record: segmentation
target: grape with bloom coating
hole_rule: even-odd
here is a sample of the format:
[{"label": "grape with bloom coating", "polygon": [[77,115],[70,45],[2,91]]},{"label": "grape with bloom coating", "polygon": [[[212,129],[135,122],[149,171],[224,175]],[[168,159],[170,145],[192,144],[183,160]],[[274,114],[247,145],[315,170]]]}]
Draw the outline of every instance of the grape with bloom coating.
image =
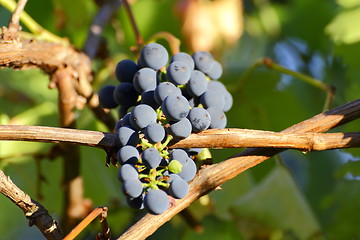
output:
[{"label": "grape with bloom coating", "polygon": [[153,143],[157,143],[162,141],[164,139],[165,135],[165,130],[162,125],[161,125],[157,123],[150,123],[144,130],[144,134],[146,139],[150,141],[149,142]]},{"label": "grape with bloom coating", "polygon": [[169,56],[167,50],[161,45],[157,43],[151,43],[146,45],[141,49],[139,62],[142,68],[143,67],[147,67],[151,68],[155,70],[159,70],[167,64]]},{"label": "grape with bloom coating", "polygon": [[139,158],[139,154],[138,150],[134,147],[130,145],[126,145],[119,149],[119,150],[117,153],[117,159],[120,165],[126,164],[127,163],[132,164],[136,164],[137,163]]},{"label": "grape with bloom coating", "polygon": [[150,189],[147,193],[144,198],[144,205],[145,207],[150,213],[158,215],[164,212],[168,209],[170,203],[169,200],[168,196],[163,190],[157,189]]},{"label": "grape with bloom coating", "polygon": [[139,68],[137,64],[133,61],[129,59],[125,59],[117,63],[117,65],[115,71],[116,78],[121,82],[132,82],[133,78],[135,74],[138,70]]},{"label": "grape with bloom coating", "polygon": [[148,126],[149,124],[154,123],[156,122],[157,116],[157,115],[153,108],[148,105],[144,104],[140,104],[135,107],[134,108],[131,112],[130,118],[131,124],[135,129],[140,130]]},{"label": "grape with bloom coating", "polygon": [[163,112],[167,118],[168,119],[173,121],[177,121],[182,119],[186,117],[188,114],[190,110],[190,106],[188,101],[184,96],[180,95],[168,95],[170,96],[166,97],[162,104],[162,108]]},{"label": "grape with bloom coating", "polygon": [[141,156],[143,163],[147,168],[152,169],[158,167],[160,163],[162,158],[159,153],[157,149],[153,148],[147,148],[142,152],[142,156]]},{"label": "grape with bloom coating", "polygon": [[135,146],[138,144],[139,140],[139,134],[130,126],[121,126],[117,131],[118,139],[121,146],[129,145],[134,146]]},{"label": "grape with bloom coating", "polygon": [[199,132],[205,130],[210,126],[211,120],[210,114],[204,109],[202,108],[196,107],[191,109],[188,115],[188,120],[189,118],[191,125],[192,123],[192,128],[193,132]]},{"label": "grape with bloom coating", "polygon": [[169,189],[168,190],[171,196],[178,199],[184,198],[188,193],[189,189],[188,182],[181,178],[174,178],[170,183]]}]

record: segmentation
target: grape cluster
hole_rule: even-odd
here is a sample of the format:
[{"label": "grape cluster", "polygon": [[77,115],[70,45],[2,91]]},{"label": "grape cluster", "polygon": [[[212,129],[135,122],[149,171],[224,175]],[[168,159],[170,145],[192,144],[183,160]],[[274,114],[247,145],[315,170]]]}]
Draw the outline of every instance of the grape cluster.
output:
[{"label": "grape cluster", "polygon": [[120,119],[117,123],[115,128],[117,133],[119,149],[117,153],[117,160],[120,165],[118,177],[122,185],[123,192],[127,199],[129,206],[138,209],[144,208],[152,214],[160,214],[167,210],[170,203],[168,195],[178,199],[184,198],[187,194],[189,189],[188,184],[195,176],[197,169],[194,159],[203,149],[179,149],[169,150],[167,146],[172,139],[185,139],[192,133],[196,133],[211,128],[223,129],[227,122],[225,113],[232,107],[232,97],[223,84],[217,80],[222,76],[222,65],[214,59],[211,54],[203,51],[195,52],[192,56],[181,51],[170,58],[167,51],[161,44],[151,43],[142,48],[137,63],[129,59],[122,60],[117,64],[115,74],[120,83],[116,86],[105,86],[99,92],[99,100],[104,108],[114,108],[119,106]]}]

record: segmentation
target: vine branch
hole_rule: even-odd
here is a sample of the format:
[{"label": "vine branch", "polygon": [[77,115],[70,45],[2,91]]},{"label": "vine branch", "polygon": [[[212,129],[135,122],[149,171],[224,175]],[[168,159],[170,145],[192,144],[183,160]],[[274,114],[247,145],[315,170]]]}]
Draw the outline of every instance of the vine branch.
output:
[{"label": "vine branch", "polygon": [[52,219],[48,212],[41,204],[34,200],[28,195],[19,188],[11,181],[10,177],[6,176],[4,172],[0,170],[0,192],[9,199],[17,205],[24,213],[26,217],[29,221],[29,226],[35,225],[41,232],[46,239],[53,240],[57,240],[62,239],[62,232],[58,225],[56,221]]}]

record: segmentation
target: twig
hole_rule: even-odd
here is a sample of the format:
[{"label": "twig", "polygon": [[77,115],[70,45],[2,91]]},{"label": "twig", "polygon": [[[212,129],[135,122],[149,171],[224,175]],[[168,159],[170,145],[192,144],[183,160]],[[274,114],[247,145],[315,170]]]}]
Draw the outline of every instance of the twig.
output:
[{"label": "twig", "polygon": [[131,25],[135,35],[136,40],[136,44],[139,49],[141,47],[143,43],[143,39],[137,26],[134,15],[133,14],[130,6],[127,0],[122,0],[123,3],[126,11],[128,15],[130,22]]},{"label": "twig", "polygon": [[[360,147],[360,132],[340,133],[290,133],[243,129],[222,129],[224,130],[211,129],[196,134],[192,134],[187,138],[169,145],[170,148],[191,148],[195,147],[212,148],[234,148],[259,147],[296,149],[304,152],[313,151],[319,151],[343,148],[351,148]],[[82,145],[101,148],[107,150],[111,150],[115,145],[117,134],[85,130],[37,126],[0,125],[0,140],[26,141],[56,143],[64,143]]]},{"label": "twig", "polygon": [[[74,239],[95,219],[99,216],[100,216],[100,221],[103,226],[104,221],[106,224],[106,219],[107,211],[108,211],[107,207],[98,207],[100,208],[96,208],[73,229],[71,231],[64,239],[65,240],[70,240]],[[107,228],[103,233],[104,235],[109,234],[110,234],[110,230]]]},{"label": "twig", "polygon": [[24,213],[26,217],[29,221],[30,226],[35,225],[41,232],[45,238],[51,240],[55,240],[62,239],[62,232],[58,225],[56,221],[52,219],[47,210],[39,203],[34,200],[28,195],[19,188],[11,181],[10,177],[6,176],[3,171],[0,170],[0,192],[6,197],[16,204]]},{"label": "twig", "polygon": [[[188,195],[182,199],[173,199],[174,203],[167,211],[160,215],[155,215],[147,214],[135,224],[130,227],[123,235],[118,238],[122,240],[127,239],[137,239],[139,240],[147,238],[161,226],[201,196],[206,194],[227,181],[233,178],[242,172],[266,160],[272,156],[285,150],[284,149],[256,148],[250,148],[235,156],[221,163],[202,168],[190,184],[190,189]],[[354,101],[313,117],[289,128],[282,132],[286,133],[324,132],[360,117],[360,100]]]},{"label": "twig", "polygon": [[112,1],[107,1],[103,4],[93,20],[93,21],[90,27],[85,45],[84,50],[85,53],[92,59],[95,57],[98,51],[99,45],[101,41],[101,36],[104,27],[109,21],[110,20],[121,5],[122,1],[120,0],[114,0]]},{"label": "twig", "polygon": [[18,32],[19,31],[21,30],[21,26],[19,25],[20,19],[20,15],[23,10],[24,9],[27,2],[27,0],[19,0],[15,9],[9,21],[8,29],[8,33],[11,33],[11,35],[16,36]]}]

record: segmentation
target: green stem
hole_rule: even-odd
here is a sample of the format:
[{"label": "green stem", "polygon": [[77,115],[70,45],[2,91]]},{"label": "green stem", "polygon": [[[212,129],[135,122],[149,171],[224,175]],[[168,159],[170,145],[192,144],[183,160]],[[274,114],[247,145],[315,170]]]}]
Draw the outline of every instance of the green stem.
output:
[{"label": "green stem", "polygon": [[333,100],[335,92],[335,88],[319,80],[304,74],[290,70],[274,62],[270,59],[267,58],[263,60],[263,64],[270,69],[292,76],[314,87],[326,92],[327,96],[324,104],[323,111],[327,110],[331,107]]},{"label": "green stem", "polygon": [[[68,41],[58,36],[53,34],[42,27],[29,15],[24,11],[20,14],[20,19],[29,30],[31,32],[39,38],[47,41],[61,43],[68,46],[69,42]],[[0,0],[0,5],[4,6],[7,9],[11,12],[15,10],[17,3],[13,0]]]},{"label": "green stem", "polygon": [[173,138],[173,136],[169,134],[167,134],[167,137],[165,141],[158,149],[159,153],[160,152],[166,147],[167,147],[167,146],[169,143]]}]

